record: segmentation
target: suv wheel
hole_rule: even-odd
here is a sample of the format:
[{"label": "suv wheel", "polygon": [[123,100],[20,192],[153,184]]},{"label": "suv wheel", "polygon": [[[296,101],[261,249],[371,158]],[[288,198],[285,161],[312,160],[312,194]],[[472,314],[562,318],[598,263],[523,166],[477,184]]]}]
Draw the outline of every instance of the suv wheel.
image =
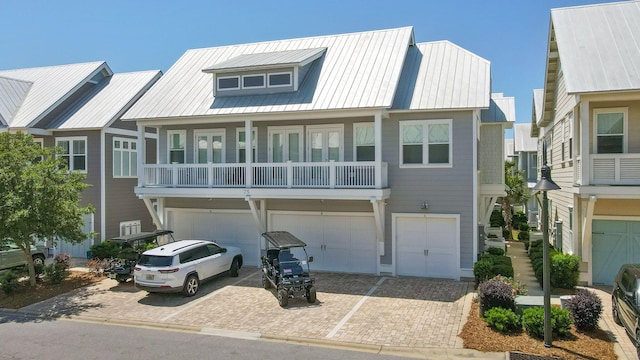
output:
[{"label": "suv wheel", "polygon": [[197,293],[199,286],[199,282],[198,277],[194,274],[190,274],[187,278],[185,282],[183,290],[183,294],[186,296],[193,296]]},{"label": "suv wheel", "polygon": [[239,273],[238,275],[239,266],[238,259],[236,258],[234,258],[231,265],[229,272],[229,275],[232,277],[238,277]]},{"label": "suv wheel", "polygon": [[612,297],[612,315],[613,319],[616,324],[621,325],[621,321],[620,320],[618,311],[617,306],[617,302],[615,297]]},{"label": "suv wheel", "polygon": [[278,291],[278,302],[281,307],[286,307],[288,304],[288,293],[286,290],[282,289]]},{"label": "suv wheel", "polygon": [[310,303],[315,303],[316,301],[317,296],[316,295],[316,290],[314,286],[311,286],[307,288],[307,302]]},{"label": "suv wheel", "polygon": [[34,266],[42,266],[45,264],[45,260],[44,256],[40,255],[34,255],[32,259],[33,259],[33,262]]}]

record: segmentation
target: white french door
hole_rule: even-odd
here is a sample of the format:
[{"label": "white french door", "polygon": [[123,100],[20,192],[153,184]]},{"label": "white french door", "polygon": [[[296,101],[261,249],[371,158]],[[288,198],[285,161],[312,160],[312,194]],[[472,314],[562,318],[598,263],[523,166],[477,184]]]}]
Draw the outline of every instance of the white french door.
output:
[{"label": "white french door", "polygon": [[212,130],[208,131],[199,131],[195,132],[196,153],[195,155],[196,163],[223,163],[225,158],[224,155],[224,142],[225,134],[224,130]]},{"label": "white french door", "polygon": [[307,157],[307,161],[314,162],[343,161],[343,126],[338,126],[332,125],[330,126],[308,126],[307,129],[308,146]]},{"label": "white french door", "polygon": [[303,127],[274,127],[268,129],[269,137],[269,162],[287,162],[285,161],[300,162],[303,158]]}]

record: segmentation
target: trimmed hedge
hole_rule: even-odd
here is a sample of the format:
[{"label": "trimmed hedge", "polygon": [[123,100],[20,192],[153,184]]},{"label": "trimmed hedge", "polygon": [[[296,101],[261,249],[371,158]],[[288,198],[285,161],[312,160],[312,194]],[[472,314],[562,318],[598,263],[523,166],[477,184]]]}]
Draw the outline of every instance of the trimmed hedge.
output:
[{"label": "trimmed hedge", "polygon": [[498,275],[501,275],[505,277],[513,277],[514,273],[511,257],[500,255],[493,255],[485,253],[481,255],[480,259],[474,265],[474,276],[477,286],[482,282],[492,278]]},{"label": "trimmed hedge", "polygon": [[[527,333],[533,337],[540,338],[544,338],[544,309],[541,307],[534,307],[523,310],[522,323]],[[551,315],[552,337],[564,337],[568,335],[570,330],[571,324],[572,323],[569,311],[558,307],[551,307]]]},{"label": "trimmed hedge", "polygon": [[93,245],[90,248],[92,258],[97,259],[108,259],[117,257],[121,249],[119,245],[113,242],[107,240],[101,243]]},{"label": "trimmed hedge", "polygon": [[554,253],[551,257],[551,276],[550,281],[552,287],[567,289],[573,289],[577,285],[579,276],[580,259],[577,255],[573,255],[558,253]]},{"label": "trimmed hedge", "polygon": [[494,247],[489,247],[486,251],[489,255],[493,255],[500,256],[505,254],[505,252],[503,249]]},{"label": "trimmed hedge", "polygon": [[510,285],[500,280],[487,280],[489,281],[482,282],[478,288],[478,296],[480,307],[480,314],[484,317],[485,312],[493,308],[499,307],[505,309],[515,310],[515,297]]},{"label": "trimmed hedge", "polygon": [[490,327],[502,333],[513,333],[521,331],[522,327],[520,322],[520,318],[513,310],[496,307],[485,312],[484,320],[487,322]]}]

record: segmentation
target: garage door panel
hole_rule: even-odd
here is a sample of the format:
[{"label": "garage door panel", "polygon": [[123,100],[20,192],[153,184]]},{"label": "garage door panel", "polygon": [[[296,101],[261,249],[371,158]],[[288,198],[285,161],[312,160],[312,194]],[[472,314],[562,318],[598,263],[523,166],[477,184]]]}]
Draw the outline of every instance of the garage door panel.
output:
[{"label": "garage door panel", "polygon": [[176,240],[190,239],[194,239],[193,232],[193,222],[188,212],[178,212],[172,211],[168,213],[168,219],[169,229],[173,231],[173,235]]},{"label": "garage door panel", "polygon": [[594,220],[592,226],[592,281],[596,284],[612,284],[615,275],[619,269],[620,265],[627,263],[636,263],[640,257],[640,221],[608,220]]}]

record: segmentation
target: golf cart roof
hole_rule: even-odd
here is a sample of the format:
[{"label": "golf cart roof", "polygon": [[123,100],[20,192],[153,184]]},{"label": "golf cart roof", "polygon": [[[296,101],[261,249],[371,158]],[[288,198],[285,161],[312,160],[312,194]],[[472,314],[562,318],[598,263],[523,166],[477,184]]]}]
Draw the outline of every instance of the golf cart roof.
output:
[{"label": "golf cart roof", "polygon": [[280,248],[305,247],[307,244],[290,233],[286,231],[272,231],[263,233],[262,236],[274,246]]},{"label": "golf cart roof", "polygon": [[170,230],[156,230],[152,232],[142,232],[134,234],[126,235],[113,238],[109,241],[116,242],[129,242],[142,240],[156,238],[155,237],[174,233]]}]

